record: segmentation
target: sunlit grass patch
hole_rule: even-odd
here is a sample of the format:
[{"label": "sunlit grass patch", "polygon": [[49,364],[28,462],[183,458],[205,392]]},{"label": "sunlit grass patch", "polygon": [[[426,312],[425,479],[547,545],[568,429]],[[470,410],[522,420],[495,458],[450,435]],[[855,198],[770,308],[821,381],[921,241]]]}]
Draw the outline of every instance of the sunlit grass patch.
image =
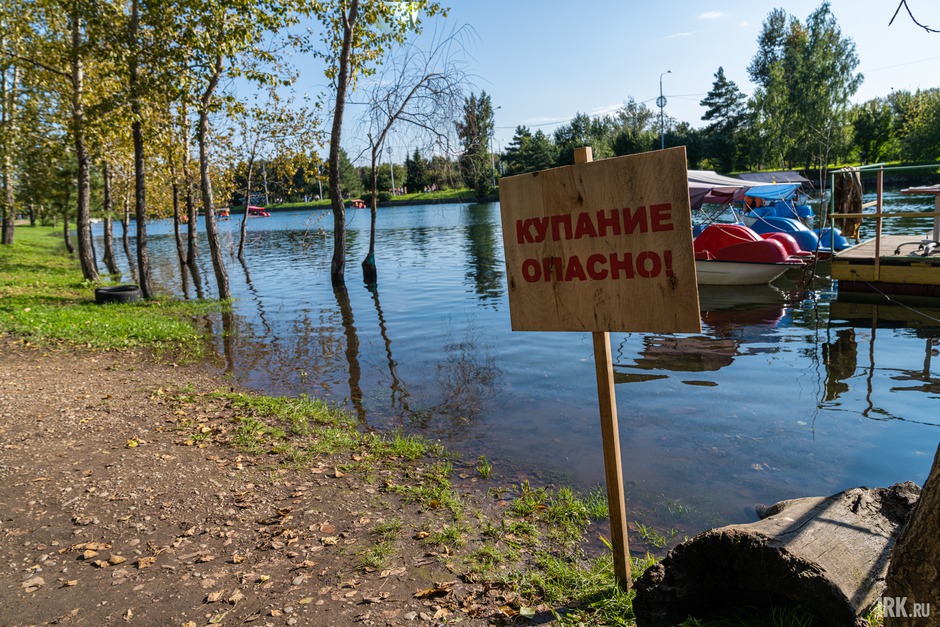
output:
[{"label": "sunlit grass patch", "polygon": [[95,285],[84,281],[76,260],[66,254],[61,238],[48,227],[17,227],[13,245],[0,246],[0,332],[7,333],[36,344],[65,343],[99,349],[113,349],[147,347],[157,352],[172,351],[186,358],[197,359],[205,353],[204,335],[190,323],[189,317],[219,311],[221,304],[214,301],[152,301],[121,304],[95,305],[94,298]]}]

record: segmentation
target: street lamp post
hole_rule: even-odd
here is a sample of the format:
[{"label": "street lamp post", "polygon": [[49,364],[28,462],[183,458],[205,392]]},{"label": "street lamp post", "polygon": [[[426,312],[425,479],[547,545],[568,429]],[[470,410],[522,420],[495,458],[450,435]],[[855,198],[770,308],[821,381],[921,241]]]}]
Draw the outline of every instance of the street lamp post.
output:
[{"label": "street lamp post", "polygon": [[393,196],[397,194],[395,194],[394,169],[394,166],[392,161],[392,157],[393,149],[391,146],[387,146],[387,152],[389,156],[389,161],[391,177],[391,191]]},{"label": "street lamp post", "polygon": [[[491,154],[491,184],[493,189],[496,190],[496,180],[495,173],[496,175],[495,160],[495,154],[493,151],[493,140],[492,131],[490,131],[489,142],[489,147]],[[493,109],[493,121],[495,125],[495,111],[501,109],[501,106],[498,106]]]},{"label": "street lamp post", "polygon": [[659,81],[660,89],[660,94],[656,102],[657,105],[660,109],[661,142],[661,149],[664,149],[664,108],[666,105],[666,99],[663,94],[663,75],[671,73],[671,69],[666,71],[667,72],[661,73]]}]

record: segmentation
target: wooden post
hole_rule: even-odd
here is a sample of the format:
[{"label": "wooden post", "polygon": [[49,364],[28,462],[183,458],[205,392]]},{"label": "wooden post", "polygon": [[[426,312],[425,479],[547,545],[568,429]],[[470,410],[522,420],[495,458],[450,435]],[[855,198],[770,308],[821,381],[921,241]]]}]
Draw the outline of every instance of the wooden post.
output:
[{"label": "wooden post", "polygon": [[873,280],[877,282],[880,278],[881,237],[882,236],[883,212],[883,168],[879,168],[877,175],[876,191],[877,209],[875,245],[874,264],[874,276]]},{"label": "wooden post", "polygon": [[[603,447],[605,476],[611,528],[611,540],[615,575],[621,588],[626,591],[632,587],[631,566],[630,564],[619,434],[609,332],[592,332]],[[592,161],[592,150],[589,146],[575,149],[575,164],[582,164]]]}]

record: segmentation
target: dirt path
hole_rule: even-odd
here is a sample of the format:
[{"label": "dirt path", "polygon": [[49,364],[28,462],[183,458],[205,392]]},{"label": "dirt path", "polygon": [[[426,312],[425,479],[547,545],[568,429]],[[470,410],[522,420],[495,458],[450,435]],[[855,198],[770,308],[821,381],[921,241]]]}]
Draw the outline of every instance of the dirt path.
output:
[{"label": "dirt path", "polygon": [[[242,455],[228,446],[188,447],[175,426],[180,412],[213,411],[214,407],[179,408],[154,391],[189,387],[206,391],[225,387],[224,380],[205,366],[176,367],[129,353],[36,350],[0,336],[0,625],[143,625],[403,625],[442,623],[459,618],[464,626],[504,622],[500,606],[513,602],[510,593],[464,582],[448,568],[447,556],[418,541],[430,515],[350,473],[335,472],[335,460],[325,460],[299,470],[272,466],[262,458]],[[362,553],[375,544],[376,527],[392,516],[404,521],[388,563],[376,569],[363,568]]]}]

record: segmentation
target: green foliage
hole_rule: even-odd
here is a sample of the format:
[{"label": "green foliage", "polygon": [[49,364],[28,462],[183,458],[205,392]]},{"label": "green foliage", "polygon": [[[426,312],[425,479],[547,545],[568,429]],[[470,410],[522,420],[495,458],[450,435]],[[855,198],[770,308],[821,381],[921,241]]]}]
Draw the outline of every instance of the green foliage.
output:
[{"label": "green foliage", "polygon": [[479,201],[483,201],[493,193],[493,180],[495,176],[492,156],[490,152],[490,144],[494,129],[494,114],[490,97],[483,90],[478,98],[474,93],[464,100],[464,120],[455,122],[458,137],[462,143],[463,151],[459,160],[460,173],[466,185],[472,190]]},{"label": "green foliage", "polygon": [[556,148],[548,136],[539,130],[533,134],[524,126],[518,126],[513,138],[500,160],[507,162],[507,170],[504,174],[513,175],[538,171],[554,167],[557,153]]},{"label": "green foliage", "polygon": [[895,120],[891,105],[884,99],[876,98],[856,106],[852,111],[852,127],[854,134],[854,146],[859,151],[858,159],[864,163],[878,163],[899,158],[897,153],[899,146],[893,132]]},{"label": "green foliage", "polygon": [[754,95],[755,129],[763,139],[765,152],[758,157],[772,167],[826,165],[831,157],[846,154],[847,148],[842,142],[841,128],[846,124],[849,100],[859,87],[863,76],[855,72],[859,62],[853,41],[843,36],[828,2],[824,2],[802,23],[779,8],[772,11],[765,20],[758,44],[758,50],[748,69],[750,77],[759,86]]},{"label": "green foliage", "polygon": [[610,157],[614,154],[610,144],[612,121],[609,117],[593,118],[583,113],[577,113],[571,122],[556,129],[554,133],[554,137],[557,153],[556,165],[568,165],[574,163],[574,149],[584,146],[591,146],[594,160],[598,160]]},{"label": "green foliage", "polygon": [[904,161],[916,163],[931,162],[940,159],[940,89],[934,88],[927,90],[919,90],[913,94],[897,94],[894,101],[898,114],[898,126],[897,134],[900,145],[901,156]]},{"label": "green foliage", "polygon": [[339,157],[339,170],[341,185],[341,189],[344,196],[357,197],[361,195],[365,188],[356,168],[349,159],[346,151],[340,148]]},{"label": "green foliage", "polygon": [[406,178],[404,184],[407,189],[413,192],[420,192],[426,189],[430,185],[429,164],[421,155],[417,147],[412,156],[407,158],[405,162]]},{"label": "green foliage", "polygon": [[722,171],[733,171],[738,169],[742,150],[742,126],[745,120],[745,97],[736,84],[725,76],[723,67],[719,67],[712,88],[700,104],[707,109],[702,119],[710,124],[703,130],[708,144],[707,156],[718,163]]}]

